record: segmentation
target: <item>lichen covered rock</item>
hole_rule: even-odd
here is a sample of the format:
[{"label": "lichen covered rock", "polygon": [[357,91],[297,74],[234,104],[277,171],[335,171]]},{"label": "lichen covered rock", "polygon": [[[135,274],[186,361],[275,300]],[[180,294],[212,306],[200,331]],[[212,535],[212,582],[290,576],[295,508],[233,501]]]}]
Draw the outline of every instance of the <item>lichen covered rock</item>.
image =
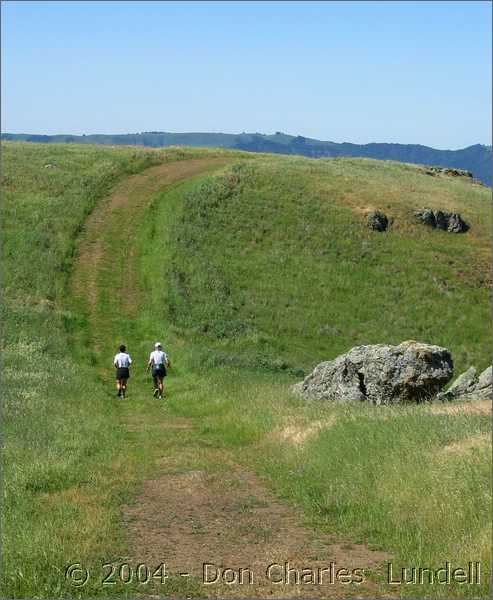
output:
[{"label": "lichen covered rock", "polygon": [[446,391],[438,394],[436,399],[443,401],[463,401],[491,399],[493,390],[492,383],[492,367],[490,366],[478,376],[475,368],[471,367],[464,373],[460,375]]},{"label": "lichen covered rock", "polygon": [[433,210],[429,208],[423,208],[415,213],[416,217],[420,222],[433,228],[438,229],[452,233],[463,233],[469,230],[469,225],[464,221],[459,213],[450,213],[439,210]]},{"label": "lichen covered rock", "polygon": [[407,341],[395,346],[381,344],[375,345],[359,346],[331,361],[321,363],[304,380],[293,388],[294,392],[300,394],[306,399],[325,400],[340,402],[368,402],[375,405],[417,402],[433,397],[453,376],[453,363],[450,353],[446,348],[412,341]]}]

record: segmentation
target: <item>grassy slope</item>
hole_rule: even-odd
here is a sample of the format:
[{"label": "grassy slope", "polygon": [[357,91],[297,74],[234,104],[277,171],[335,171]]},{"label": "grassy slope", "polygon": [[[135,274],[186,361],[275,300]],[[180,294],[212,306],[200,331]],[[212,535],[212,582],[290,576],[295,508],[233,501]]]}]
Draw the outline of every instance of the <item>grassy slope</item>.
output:
[{"label": "grassy slope", "polygon": [[[113,151],[99,147],[63,146],[50,147],[11,143],[3,145],[2,162],[3,201],[2,205],[4,294],[3,313],[3,338],[4,398],[3,409],[5,500],[2,525],[4,543],[2,581],[4,595],[14,597],[65,597],[74,593],[60,573],[70,561],[86,562],[111,557],[121,549],[121,535],[116,526],[119,518],[118,506],[126,496],[134,474],[131,457],[128,465],[120,458],[123,446],[128,443],[121,423],[114,419],[114,407],[100,400],[108,397],[87,361],[81,361],[81,356],[89,356],[88,348],[69,349],[67,331],[87,331],[85,314],[67,310],[67,284],[73,261],[76,238],[88,214],[119,180],[155,164],[194,156],[193,152],[171,149],[156,152],[126,148]],[[84,587],[85,594],[108,596],[108,589]]]},{"label": "grassy slope", "polygon": [[[430,178],[415,168],[392,163],[348,159],[320,161],[272,159],[240,166],[223,179],[206,182],[200,189],[186,195],[180,219],[174,228],[171,277],[170,319],[191,333],[196,344],[206,343],[209,362],[234,361],[245,364],[311,369],[316,362],[336,356],[354,345],[372,343],[396,343],[409,338],[443,345],[451,349],[459,372],[473,364],[484,369],[489,363],[490,338],[488,293],[490,281],[490,208],[486,190],[460,181]],[[456,236],[426,228],[414,222],[412,211],[424,205],[459,211],[472,226],[468,235]],[[385,210],[395,221],[391,231],[384,235],[368,230],[361,210],[372,206]]]},{"label": "grassy slope", "polygon": [[[170,320],[175,326],[167,331],[169,345],[193,341],[186,359],[213,390],[214,401],[192,400],[173,409],[179,414],[202,419],[201,434],[219,447],[243,446],[243,461],[269,475],[283,497],[302,504],[315,527],[339,531],[395,552],[397,565],[438,567],[447,559],[458,565],[481,559],[488,580],[489,550],[490,445],[473,443],[490,430],[489,416],[461,411],[457,414],[436,414],[421,406],[376,411],[372,408],[306,405],[289,396],[288,386],[298,368],[311,368],[317,361],[332,357],[358,343],[397,342],[410,337],[448,346],[454,354],[459,372],[471,364],[487,367],[491,334],[489,324],[489,249],[490,209],[486,192],[458,181],[431,179],[411,167],[357,160],[324,162],[266,160],[233,168],[229,174],[197,184],[186,184],[161,199],[141,240],[143,283],[152,287],[153,275],[160,270],[165,276],[153,290],[155,307],[168,306]],[[412,209],[426,204],[460,211],[472,225],[471,235],[455,237],[423,228],[413,222]],[[392,232],[384,235],[367,231],[362,215],[354,207],[381,207],[396,219]],[[333,423],[304,445],[282,443],[283,433],[293,428],[309,432],[311,422]],[[475,595],[479,592],[458,585],[453,588],[428,589],[429,595]],[[399,592],[420,596],[423,589],[410,587]],[[170,217],[170,205],[179,213]]]},{"label": "grassy slope", "polygon": [[[5,587],[12,596],[75,594],[51,568],[71,560],[94,561],[125,549],[113,525],[119,514],[114,510],[135,481],[147,475],[158,452],[196,463],[204,447],[226,449],[238,459],[270,475],[275,488],[289,500],[303,505],[313,525],[347,532],[393,551],[404,564],[433,564],[447,560],[488,559],[489,458],[485,447],[469,453],[441,453],[443,445],[488,430],[488,418],[475,415],[429,415],[419,407],[387,412],[377,427],[373,410],[306,405],[290,397],[287,388],[297,371],[362,341],[398,341],[431,324],[430,342],[448,343],[461,366],[470,361],[484,367],[487,335],[476,327],[486,313],[489,294],[481,281],[486,263],[489,212],[478,188],[464,188],[460,182],[434,181],[398,165],[377,168],[368,161],[333,161],[317,164],[301,160],[267,160],[253,169],[244,167],[223,184],[233,190],[218,202],[214,183],[207,179],[208,194],[195,182],[176,186],[161,197],[140,227],[137,248],[142,291],[146,298],[128,341],[140,356],[154,337],[156,324],[165,329],[177,366],[170,383],[172,395],[168,417],[185,416],[195,420],[200,436],[172,435],[165,445],[150,425],[164,417],[139,397],[115,418],[114,406],[99,401],[106,396],[88,368],[74,363],[67,354],[63,320],[80,332],[84,317],[59,311],[72,249],[71,238],[94,202],[123,173],[137,170],[159,156],[132,150],[63,149],[8,145],[3,171],[7,181],[4,252],[6,277],[5,370],[11,392],[4,411],[6,444],[6,559]],[[441,203],[468,203],[462,211],[473,225],[472,235],[454,238],[396,222],[395,240],[367,233],[356,214],[339,205],[361,202],[365,206],[384,196],[398,217],[408,209],[395,203],[399,188],[422,204],[441,191]],[[366,325],[372,303],[359,315],[360,299],[334,303],[333,313],[319,312],[320,298],[328,299],[317,275],[326,274],[331,262],[314,260],[321,240],[333,240],[327,252],[341,252],[346,269],[335,285],[341,297],[356,280],[364,287],[367,275],[381,275],[377,265],[398,268],[414,250],[421,259],[399,281],[418,285],[419,290],[395,289],[389,299],[381,289],[363,296],[390,305],[377,324]],[[308,426],[315,418],[337,422],[301,447],[284,442],[277,432],[285,425]],[[137,410],[149,427],[140,433],[125,432],[124,421]],[[23,386],[29,368],[21,358],[35,353],[37,388]],[[412,297],[420,304],[389,327],[387,320]],[[421,253],[423,241],[431,248],[440,279],[422,278],[429,270],[429,255]],[[204,359],[218,366],[233,355],[235,365],[204,372]],[[81,186],[82,174],[95,186],[92,198]],[[108,590],[86,587],[80,595],[109,594]],[[29,523],[29,537],[14,526],[21,518]],[[337,206],[326,206],[319,198],[329,198],[339,192]],[[457,314],[454,303],[471,306],[471,314]],[[136,389],[145,389],[144,375],[131,380]],[[452,246],[451,258],[443,258],[444,240]],[[357,233],[361,246],[348,240],[347,232]],[[370,257],[359,272],[362,250]],[[75,391],[85,377],[83,399]],[[58,168],[43,170],[46,162],[55,162]],[[423,310],[432,311],[427,320],[418,318]],[[450,595],[450,588],[426,592]],[[330,177],[322,172],[329,167],[337,170]],[[469,591],[458,587],[453,592],[460,596]],[[66,536],[54,544],[62,527]],[[312,294],[305,294],[307,275]],[[169,309],[176,325],[169,327]],[[479,344],[471,342],[470,326]],[[115,314],[110,301],[107,317]],[[246,259],[236,262],[236,251]],[[201,276],[202,286],[192,285]],[[21,498],[15,505],[8,498]]]}]

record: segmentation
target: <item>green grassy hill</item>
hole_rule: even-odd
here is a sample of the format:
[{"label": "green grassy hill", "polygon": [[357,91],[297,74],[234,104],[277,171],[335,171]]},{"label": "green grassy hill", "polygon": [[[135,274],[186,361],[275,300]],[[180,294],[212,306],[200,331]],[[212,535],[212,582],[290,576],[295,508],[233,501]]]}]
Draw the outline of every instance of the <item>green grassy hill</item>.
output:
[{"label": "green grassy hill", "polygon": [[[232,465],[261,476],[276,497],[299,510],[308,529],[348,540],[347,553],[355,542],[390,553],[395,565],[442,567],[446,560],[461,568],[469,561],[482,561],[481,586],[411,585],[397,589],[387,585],[380,570],[371,571],[369,596],[485,597],[489,596],[491,496],[491,423],[488,403],[377,408],[306,403],[290,395],[290,386],[318,363],[361,343],[398,342],[412,338],[449,347],[458,373],[472,364],[481,369],[489,364],[491,332],[490,321],[491,209],[488,190],[459,178],[431,177],[417,166],[363,159],[305,159],[219,150],[106,148],[93,146],[4,143],[2,159],[4,304],[4,486],[2,592],[7,597],[132,597],[143,592],[139,585],[102,587],[95,576],[78,588],[63,576],[68,563],[81,563],[95,573],[102,562],[122,560],[132,554],[135,542],[121,520],[125,505],[135,503],[146,480],[202,472],[223,477]],[[148,352],[158,337],[172,357],[166,406],[153,401],[145,368]],[[434,231],[414,222],[413,210],[424,206],[459,211],[472,228],[463,236]],[[114,399],[112,357],[119,342],[126,342],[135,361],[127,402]],[[197,582],[171,578],[166,593],[191,596],[218,595]],[[387,233],[376,233],[366,227],[365,210],[379,208],[395,220]],[[230,506],[231,522],[240,521],[248,506]],[[270,532],[261,530],[255,542],[260,552]],[[233,491],[219,478],[218,494],[225,498]]]},{"label": "green grassy hill", "polygon": [[[473,363],[484,369],[489,363],[488,291],[490,284],[490,207],[486,190],[462,181],[432,178],[414,166],[360,159],[310,160],[266,159],[236,164],[223,175],[183,190],[183,199],[171,238],[171,260],[165,275],[171,289],[167,303],[170,322],[184,329],[197,346],[205,344],[208,364],[233,364],[301,372],[358,344],[397,343],[405,339],[417,339],[449,347],[460,371]],[[457,236],[432,230],[417,223],[413,212],[424,205],[460,212],[471,225],[470,233]],[[386,234],[368,230],[364,211],[379,208],[395,221]],[[152,245],[159,244],[159,235],[151,231]],[[167,204],[162,202],[156,210],[167,211]]]}]

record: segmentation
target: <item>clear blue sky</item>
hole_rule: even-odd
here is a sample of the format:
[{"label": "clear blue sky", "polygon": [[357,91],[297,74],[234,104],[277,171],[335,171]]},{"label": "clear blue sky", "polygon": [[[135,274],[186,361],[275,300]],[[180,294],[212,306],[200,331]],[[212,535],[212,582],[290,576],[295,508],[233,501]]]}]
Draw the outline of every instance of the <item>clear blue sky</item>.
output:
[{"label": "clear blue sky", "polygon": [[491,4],[487,2],[129,2],[20,2],[11,0],[2,3],[2,131],[22,133],[117,133],[147,131],[284,132],[333,141],[419,143],[439,148],[458,148],[478,143],[491,144]]}]

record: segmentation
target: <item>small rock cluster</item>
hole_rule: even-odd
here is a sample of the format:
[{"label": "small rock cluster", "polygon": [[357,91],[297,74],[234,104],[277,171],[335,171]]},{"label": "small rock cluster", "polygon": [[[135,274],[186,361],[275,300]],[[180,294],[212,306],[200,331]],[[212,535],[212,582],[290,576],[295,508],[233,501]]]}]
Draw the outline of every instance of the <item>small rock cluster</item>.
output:
[{"label": "small rock cluster", "polygon": [[466,177],[472,180],[473,178],[473,174],[466,170],[455,168],[433,167],[429,167],[425,170],[425,174],[434,176],[440,174],[448,176],[457,177]]},{"label": "small rock cluster", "polygon": [[306,399],[325,400],[340,402],[366,402],[377,405],[396,404],[414,402],[430,399],[453,377],[453,362],[449,351],[445,348],[413,341],[407,341],[395,346],[381,344],[359,346],[331,361],[321,363],[301,382],[294,386],[293,391]]},{"label": "small rock cluster", "polygon": [[[414,213],[418,221],[435,229],[439,229],[451,233],[463,233],[469,230],[469,225],[464,221],[459,213],[451,213],[440,210],[434,210],[430,208],[423,208]],[[372,230],[382,232],[387,231],[392,222],[383,212],[376,210],[367,213],[367,225]]]},{"label": "small rock cluster", "polygon": [[367,223],[370,229],[381,232],[386,231],[390,225],[388,217],[383,213],[379,211],[370,211],[367,216]]},{"label": "small rock cluster", "polygon": [[439,393],[436,399],[444,401],[463,400],[491,399],[493,390],[492,383],[492,367],[490,366],[478,376],[475,368],[471,367],[464,373],[455,380],[447,391]]},{"label": "small rock cluster", "polygon": [[423,208],[415,213],[417,219],[424,224],[434,228],[446,231],[450,233],[461,233],[465,232],[469,229],[469,225],[462,219],[459,213],[450,213],[439,210],[433,210],[429,208]]}]

